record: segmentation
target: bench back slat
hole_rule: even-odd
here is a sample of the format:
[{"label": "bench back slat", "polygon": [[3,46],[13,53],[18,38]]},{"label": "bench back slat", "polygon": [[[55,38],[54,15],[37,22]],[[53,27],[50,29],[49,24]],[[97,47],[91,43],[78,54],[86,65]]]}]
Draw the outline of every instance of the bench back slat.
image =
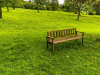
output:
[{"label": "bench back slat", "polygon": [[76,28],[71,28],[73,29],[66,29],[53,31],[48,31],[47,34],[48,36],[55,37],[60,37],[70,35],[72,35],[76,33]]}]

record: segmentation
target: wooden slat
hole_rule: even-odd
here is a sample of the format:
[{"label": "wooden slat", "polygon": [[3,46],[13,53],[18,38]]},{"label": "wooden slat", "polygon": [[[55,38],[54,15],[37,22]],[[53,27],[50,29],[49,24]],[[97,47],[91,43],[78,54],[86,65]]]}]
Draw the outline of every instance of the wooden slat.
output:
[{"label": "wooden slat", "polygon": [[52,31],[50,34],[51,38],[52,36]]},{"label": "wooden slat", "polygon": [[[56,31],[47,31],[50,32],[57,32],[62,30],[55,30]],[[75,28],[70,28],[73,29],[77,29]],[[63,29],[63,30],[67,30],[68,29]]]},{"label": "wooden slat", "polygon": [[64,36],[65,34],[65,29],[64,31]]},{"label": "wooden slat", "polygon": [[74,33],[74,28],[73,30],[73,35]]},{"label": "wooden slat", "polygon": [[68,34],[70,34],[70,30],[68,30]]},{"label": "wooden slat", "polygon": [[53,37],[55,37],[55,32],[53,32]]},{"label": "wooden slat", "polygon": [[61,36],[63,36],[63,31],[61,31]]},{"label": "wooden slat", "polygon": [[71,30],[71,35],[72,33],[72,28]]},{"label": "wooden slat", "polygon": [[53,37],[59,37],[68,35],[75,34],[76,30],[76,28],[71,28],[73,29],[66,29],[62,30],[50,31],[47,32],[47,35]]},{"label": "wooden slat", "polygon": [[76,33],[76,27],[75,29],[75,35]]},{"label": "wooden slat", "polygon": [[[54,43],[58,43],[66,41],[74,40],[75,39],[82,38],[84,36],[70,36],[72,37],[68,37],[56,39],[55,38]],[[52,40],[48,41],[52,43]]]},{"label": "wooden slat", "polygon": [[48,31],[48,36],[50,36],[50,33]]},{"label": "wooden slat", "polygon": [[56,31],[56,35],[57,37],[57,33]]},{"label": "wooden slat", "polygon": [[60,35],[60,30],[59,32],[59,37]]},{"label": "wooden slat", "polygon": [[66,30],[66,35],[68,35],[68,30]]}]

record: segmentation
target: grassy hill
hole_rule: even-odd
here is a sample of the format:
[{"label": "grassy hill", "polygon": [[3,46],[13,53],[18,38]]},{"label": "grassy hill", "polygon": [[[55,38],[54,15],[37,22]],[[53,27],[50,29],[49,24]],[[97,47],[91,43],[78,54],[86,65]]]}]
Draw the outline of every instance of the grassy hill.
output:
[{"label": "grassy hill", "polygon": [[[100,73],[100,26],[100,16],[94,16],[96,15],[91,16],[83,15],[81,16],[79,22],[77,19],[76,21],[77,15],[76,14],[63,12],[59,13],[59,11],[41,11],[38,14],[36,10],[22,9],[10,10],[10,12],[7,12],[5,8],[3,8],[3,19],[0,19],[0,66],[0,75],[99,75]],[[81,39],[78,39],[78,42],[74,41],[76,40],[61,43],[55,45],[55,51],[53,52],[51,51],[52,49],[51,45],[49,45],[49,49],[46,48],[46,39],[47,31],[64,29],[68,29],[66,28],[77,28],[78,32],[79,31],[85,32],[84,45],[81,44]]]}]

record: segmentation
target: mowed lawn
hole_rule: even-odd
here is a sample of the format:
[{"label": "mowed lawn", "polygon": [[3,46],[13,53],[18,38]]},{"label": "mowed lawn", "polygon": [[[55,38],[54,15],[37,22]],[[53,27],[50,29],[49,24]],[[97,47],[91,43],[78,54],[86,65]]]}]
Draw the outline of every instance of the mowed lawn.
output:
[{"label": "mowed lawn", "polygon": [[[3,19],[0,19],[0,75],[100,75],[100,16],[95,15],[91,16],[84,15],[80,17],[80,20],[76,20],[77,18],[77,16],[76,15],[72,13],[64,12],[59,13],[59,11],[41,11],[38,14],[36,10],[22,9],[9,10],[11,11],[7,12],[5,8],[3,8]],[[52,47],[50,44],[48,50],[46,47],[46,39],[47,31],[64,29],[68,29],[66,28],[77,28],[77,31],[80,31],[85,32],[84,43],[84,45],[82,45],[82,40],[80,39],[79,38],[77,42],[74,40],[70,41],[61,43],[55,45],[55,50],[56,51],[52,52]]]}]

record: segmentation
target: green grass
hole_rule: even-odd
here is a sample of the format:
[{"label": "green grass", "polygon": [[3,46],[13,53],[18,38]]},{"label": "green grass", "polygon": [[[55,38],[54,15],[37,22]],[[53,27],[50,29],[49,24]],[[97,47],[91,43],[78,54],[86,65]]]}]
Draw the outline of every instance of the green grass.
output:
[{"label": "green grass", "polygon": [[[77,16],[72,13],[68,13],[64,12],[59,13],[59,11],[41,11],[38,14],[36,10],[21,9],[11,10],[8,13],[4,7],[3,10],[3,19],[0,19],[0,75],[100,75],[100,28],[100,21],[99,16],[87,16],[83,17],[83,15],[81,16],[79,21],[77,20]],[[52,50],[52,48],[50,44],[48,50],[46,47],[46,39],[47,31],[64,29],[68,29],[66,28],[77,28],[78,32],[79,31],[85,32],[84,45],[81,44],[81,39],[78,39],[78,43],[74,40],[57,44],[55,46],[55,50],[54,52],[50,51]]]}]

